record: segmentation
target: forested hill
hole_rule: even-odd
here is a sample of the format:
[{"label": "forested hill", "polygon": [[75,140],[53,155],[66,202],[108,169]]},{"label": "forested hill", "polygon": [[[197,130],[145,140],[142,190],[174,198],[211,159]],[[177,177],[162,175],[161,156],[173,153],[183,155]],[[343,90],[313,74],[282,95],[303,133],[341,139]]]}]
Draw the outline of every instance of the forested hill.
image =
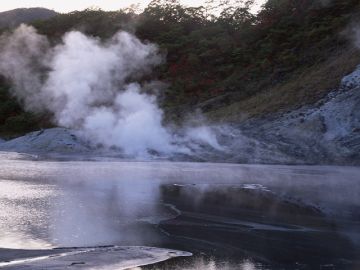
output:
[{"label": "forested hill", "polygon": [[[184,7],[175,0],[153,0],[144,11],[139,14],[131,9],[109,12],[92,9],[55,16],[46,21],[39,21],[32,24],[42,33],[57,42],[66,31],[77,29],[93,36],[108,38],[120,29],[134,32],[139,38],[158,44],[167,56],[167,62],[157,70],[154,76],[170,84],[160,101],[167,118],[179,119],[187,112],[199,108],[213,120],[232,121],[241,121],[243,114],[248,117],[295,108],[308,103],[314,103],[337,86],[342,76],[352,71],[356,65],[360,63],[360,56],[354,44],[355,29],[360,18],[360,2],[356,0],[268,0],[257,14],[251,13],[252,1],[229,2],[219,5],[215,2],[210,3],[205,7]],[[10,100],[4,83],[0,94],[0,125],[3,132],[10,133],[19,133],[50,124],[46,121],[37,121],[37,117],[22,113],[20,107]]]},{"label": "forested hill", "polygon": [[44,20],[48,19],[57,15],[55,11],[43,8],[19,8],[21,9],[16,9],[8,11],[2,12],[0,12],[0,27],[2,28],[9,27],[13,27],[17,26],[22,23],[29,23],[38,20]]}]

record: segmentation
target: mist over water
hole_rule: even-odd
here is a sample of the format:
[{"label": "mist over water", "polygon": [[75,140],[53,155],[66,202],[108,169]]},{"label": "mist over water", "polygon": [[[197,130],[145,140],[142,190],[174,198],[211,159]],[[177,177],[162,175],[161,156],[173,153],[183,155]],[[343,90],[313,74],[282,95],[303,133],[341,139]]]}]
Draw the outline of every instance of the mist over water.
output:
[{"label": "mist over water", "polygon": [[133,35],[121,31],[114,35],[111,39],[104,41],[97,38],[87,36],[80,32],[74,31],[65,34],[60,44],[52,47],[45,36],[39,35],[33,27],[22,25],[12,33],[8,33],[2,36],[0,42],[2,49],[0,53],[0,72],[13,83],[13,93],[24,105],[26,110],[37,112],[51,112],[54,116],[54,121],[57,125],[75,130],[83,137],[95,145],[120,148],[126,155],[144,157],[148,155],[149,150],[154,150],[162,154],[168,154],[177,152],[186,153],[190,151],[185,145],[189,140],[204,142],[217,149],[221,148],[211,130],[204,126],[198,126],[194,128],[184,127],[185,137],[180,138],[173,130],[163,125],[163,112],[158,106],[156,96],[147,93],[144,89],[152,88],[150,92],[157,92],[156,83],[152,82],[145,82],[140,78],[150,73],[153,68],[163,62],[163,58],[154,44],[143,43]]},{"label": "mist over water", "polygon": [[[90,247],[108,245],[155,246],[187,251],[195,254],[192,258],[170,261],[163,267],[140,267],[145,270],[162,269],[230,269],[279,269],[275,263],[291,263],[289,267],[280,269],[296,269],[295,262],[314,265],[335,263],[341,260],[357,260],[359,243],[359,205],[358,196],[360,186],[358,182],[359,169],[354,167],[272,166],[160,162],[53,162],[2,158],[0,169],[0,204],[0,247],[34,250],[41,249],[47,250],[53,247]],[[269,267],[260,258],[268,258]]]}]

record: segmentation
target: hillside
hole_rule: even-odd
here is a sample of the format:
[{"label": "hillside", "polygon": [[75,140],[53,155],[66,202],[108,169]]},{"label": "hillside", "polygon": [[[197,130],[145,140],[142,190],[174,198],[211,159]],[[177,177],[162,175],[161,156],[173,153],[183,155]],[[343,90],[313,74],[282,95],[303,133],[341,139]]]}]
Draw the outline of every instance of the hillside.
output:
[{"label": "hillside", "polygon": [[[177,1],[154,0],[140,15],[129,9],[113,12],[106,12],[99,10],[88,10],[55,16],[46,21],[32,23],[40,33],[46,35],[54,43],[58,42],[65,32],[77,29],[89,35],[107,39],[120,29],[133,32],[143,40],[158,44],[166,58],[166,62],[150,76],[168,83],[169,87],[163,92],[159,99],[167,121],[181,122],[192,112],[199,109],[213,122],[240,122],[251,118],[289,111],[318,102],[339,85],[342,77],[352,72],[360,62],[360,54],[353,41],[355,23],[359,18],[360,3],[354,0],[334,0],[325,5],[321,0],[294,1],[290,0],[269,0],[256,15],[250,12],[252,1],[244,1],[236,6],[232,5],[222,6],[223,11],[217,17],[208,13],[209,8],[220,8],[214,3],[207,7],[194,8],[182,6]],[[9,85],[3,79],[0,106],[1,113],[0,130],[4,136],[12,136],[51,125],[49,116],[31,114],[22,112],[21,107],[8,94]]]},{"label": "hillside", "polygon": [[2,12],[0,12],[0,28],[4,28],[13,27],[20,25],[22,23],[29,23],[38,20],[46,20],[57,15],[55,11],[43,8],[19,8],[21,9],[16,9],[8,11]]}]

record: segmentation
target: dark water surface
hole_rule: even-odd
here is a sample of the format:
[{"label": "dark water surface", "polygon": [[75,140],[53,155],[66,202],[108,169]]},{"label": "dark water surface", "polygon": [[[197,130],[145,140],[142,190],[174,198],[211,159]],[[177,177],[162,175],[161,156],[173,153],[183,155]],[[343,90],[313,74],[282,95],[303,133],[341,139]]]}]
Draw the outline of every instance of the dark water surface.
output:
[{"label": "dark water surface", "polygon": [[150,246],[176,249],[192,252],[195,256],[175,259],[138,269],[247,269],[360,269],[360,168],[346,167],[272,166],[191,163],[145,162],[55,162],[16,160],[3,154],[0,167],[0,261],[4,261],[50,253],[52,248],[63,247],[83,247],[113,245]]}]

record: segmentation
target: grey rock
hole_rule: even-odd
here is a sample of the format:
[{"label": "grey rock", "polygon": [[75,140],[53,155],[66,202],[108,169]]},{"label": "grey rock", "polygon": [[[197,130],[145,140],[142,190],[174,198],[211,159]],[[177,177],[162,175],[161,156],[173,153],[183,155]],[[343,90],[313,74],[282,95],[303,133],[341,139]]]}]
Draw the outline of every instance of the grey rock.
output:
[{"label": "grey rock", "polygon": [[46,153],[50,152],[63,153],[87,153],[90,151],[90,147],[83,141],[79,140],[75,133],[67,129],[63,128],[52,128],[54,129],[49,129],[33,132],[26,135],[0,144],[0,151],[7,151],[27,153]]},{"label": "grey rock", "polygon": [[[235,128],[243,131],[243,136],[248,140],[256,140],[261,163],[295,163],[322,164],[360,164],[359,154],[360,146],[360,82],[352,88],[345,91],[339,89],[331,93],[328,97],[324,99],[320,107],[312,106],[307,106],[283,115],[274,115],[263,118],[252,119],[238,125]],[[274,153],[267,153],[270,149]]]},{"label": "grey rock", "polygon": [[[312,106],[308,105],[290,112],[273,114],[247,120],[237,124],[230,124],[214,125],[209,127],[216,136],[221,148],[215,148],[205,143],[184,140],[186,147],[190,149],[192,153],[186,154],[176,153],[169,156],[163,157],[154,150],[153,158],[160,159],[168,159],[178,161],[196,161],[219,162],[282,164],[323,164],[360,165],[360,65],[355,71],[343,79],[339,88],[333,91],[326,97]],[[105,150],[95,149],[86,142],[78,138],[75,132],[62,128],[55,128],[42,131],[34,132],[13,140],[0,143],[0,151],[8,151],[26,153],[47,153],[92,155],[122,158],[120,149]]]},{"label": "grey rock", "polygon": [[358,65],[355,71],[348,75],[343,78],[341,82],[340,88],[352,88],[356,87],[360,85],[360,65]]},{"label": "grey rock", "polygon": [[285,113],[278,113],[251,119],[237,124],[217,126],[211,128],[216,135],[220,143],[224,147],[224,151],[216,151],[212,149],[197,149],[193,155],[199,160],[208,161],[246,163],[287,164],[325,164],[360,165],[360,65],[355,71],[343,79],[338,89],[331,91],[329,95],[312,106],[308,105],[293,111]]}]

